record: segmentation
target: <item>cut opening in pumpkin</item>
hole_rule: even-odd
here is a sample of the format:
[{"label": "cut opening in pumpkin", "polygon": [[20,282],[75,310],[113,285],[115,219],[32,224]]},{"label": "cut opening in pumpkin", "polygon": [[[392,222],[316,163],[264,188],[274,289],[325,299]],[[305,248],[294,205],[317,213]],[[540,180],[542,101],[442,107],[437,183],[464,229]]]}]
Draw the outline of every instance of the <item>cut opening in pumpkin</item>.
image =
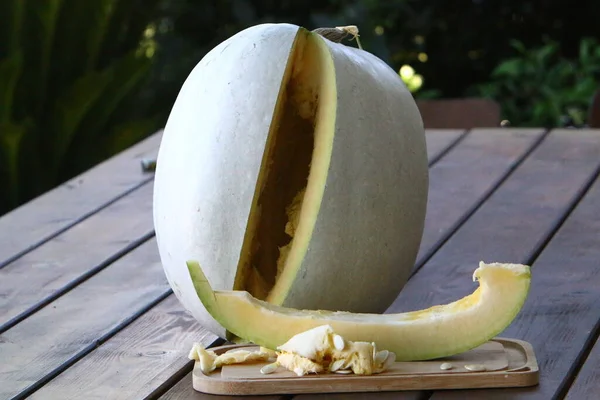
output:
[{"label": "cut opening in pumpkin", "polygon": [[316,34],[300,29],[288,60],[265,149],[239,261],[234,289],[247,291],[257,298],[278,303],[284,300],[286,289],[293,280],[301,264],[315,223],[323,192],[330,158],[335,122],[336,96],[333,62],[326,46]]}]

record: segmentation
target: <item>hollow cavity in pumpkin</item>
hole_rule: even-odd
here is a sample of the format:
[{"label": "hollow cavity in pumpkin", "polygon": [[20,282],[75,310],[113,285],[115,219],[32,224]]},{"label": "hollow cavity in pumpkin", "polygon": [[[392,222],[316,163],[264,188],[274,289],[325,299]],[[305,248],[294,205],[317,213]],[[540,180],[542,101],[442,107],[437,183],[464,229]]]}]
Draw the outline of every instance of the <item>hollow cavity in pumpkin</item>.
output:
[{"label": "hollow cavity in pumpkin", "polygon": [[257,298],[276,304],[282,303],[289,287],[293,282],[307,248],[321,202],[331,154],[335,122],[336,99],[335,76],[332,59],[325,45],[317,34],[300,29],[292,48],[277,101],[267,141],[246,230],[233,289],[247,291]]}]

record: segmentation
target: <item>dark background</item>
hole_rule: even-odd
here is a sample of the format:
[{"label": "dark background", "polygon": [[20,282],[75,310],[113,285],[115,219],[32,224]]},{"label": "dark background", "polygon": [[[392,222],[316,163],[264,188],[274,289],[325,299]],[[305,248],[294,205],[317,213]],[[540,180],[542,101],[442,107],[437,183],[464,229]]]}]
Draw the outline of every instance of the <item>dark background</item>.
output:
[{"label": "dark background", "polygon": [[591,95],[599,88],[600,48],[596,41],[599,33],[600,1],[438,0],[309,0],[305,1],[263,0],[0,0],[0,215],[131,145],[162,127],[183,80],[205,53],[220,42],[248,26],[265,22],[289,22],[309,28],[355,25],[359,27],[363,48],[377,55],[396,70],[408,64],[422,80],[422,86],[406,81],[417,98],[488,97],[500,103],[504,117],[513,126],[583,126]]}]

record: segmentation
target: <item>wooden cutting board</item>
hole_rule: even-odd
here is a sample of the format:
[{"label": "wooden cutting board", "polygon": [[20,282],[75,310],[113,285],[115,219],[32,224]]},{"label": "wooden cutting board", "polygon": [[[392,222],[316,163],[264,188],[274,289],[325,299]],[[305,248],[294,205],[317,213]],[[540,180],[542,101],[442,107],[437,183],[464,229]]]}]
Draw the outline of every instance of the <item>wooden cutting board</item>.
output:
[{"label": "wooden cutting board", "polygon": [[[442,359],[413,362],[397,362],[388,370],[383,373],[369,376],[345,375],[330,373],[313,374],[300,377],[282,367],[272,374],[264,375],[259,372],[261,367],[274,361],[246,364],[228,365],[207,375],[203,374],[196,362],[193,373],[193,386],[195,390],[209,394],[243,395],[324,393],[451,389],[518,387],[538,385],[539,373],[537,361],[531,345],[525,341],[503,338],[496,338],[470,351]],[[253,345],[231,345],[212,348],[218,355],[233,349],[246,348],[257,348]],[[485,371],[477,372],[468,370],[465,366],[474,364],[485,366]],[[454,367],[449,370],[441,370],[441,363],[449,363]]]}]

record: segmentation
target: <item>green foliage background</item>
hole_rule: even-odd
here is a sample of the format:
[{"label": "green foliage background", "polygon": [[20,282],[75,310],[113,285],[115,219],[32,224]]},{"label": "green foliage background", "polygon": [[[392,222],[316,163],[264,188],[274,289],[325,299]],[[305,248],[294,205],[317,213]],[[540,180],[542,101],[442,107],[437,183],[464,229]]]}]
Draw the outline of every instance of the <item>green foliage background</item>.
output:
[{"label": "green foliage background", "polygon": [[162,127],[181,85],[189,72],[205,53],[224,39],[249,26],[265,22],[290,22],[312,29],[325,26],[357,25],[361,32],[361,42],[364,48],[380,57],[396,70],[408,63],[424,80],[423,86],[414,94],[418,97],[447,97],[482,96],[496,99],[513,126],[555,126],[567,123],[584,124],[587,105],[592,94],[599,86],[600,47],[594,39],[600,33],[596,19],[600,12],[600,2],[580,0],[575,7],[565,0],[518,1],[464,0],[116,0],[0,0],[0,214],[46,191]]}]

